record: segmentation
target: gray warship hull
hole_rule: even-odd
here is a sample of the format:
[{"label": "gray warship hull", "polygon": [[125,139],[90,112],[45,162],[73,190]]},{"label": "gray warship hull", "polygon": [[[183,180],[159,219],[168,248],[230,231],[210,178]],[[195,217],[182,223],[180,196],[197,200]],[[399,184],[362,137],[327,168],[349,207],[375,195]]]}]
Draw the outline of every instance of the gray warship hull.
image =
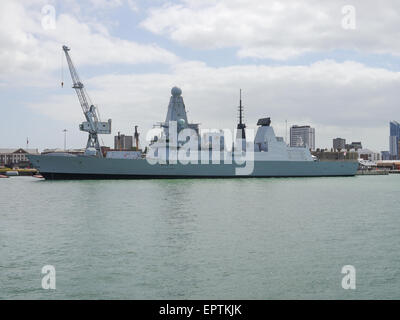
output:
[{"label": "gray warship hull", "polygon": [[145,159],[118,159],[102,158],[87,156],[76,156],[28,155],[29,160],[45,179],[53,180],[62,179],[157,179],[166,178],[170,179],[177,178],[246,178],[269,177],[312,177],[335,176],[355,176],[359,163],[351,161],[254,161],[254,166],[252,171],[248,174],[238,175],[236,170],[243,167],[234,163],[230,164],[223,163],[217,164],[182,164],[178,162],[177,164],[151,164]]}]

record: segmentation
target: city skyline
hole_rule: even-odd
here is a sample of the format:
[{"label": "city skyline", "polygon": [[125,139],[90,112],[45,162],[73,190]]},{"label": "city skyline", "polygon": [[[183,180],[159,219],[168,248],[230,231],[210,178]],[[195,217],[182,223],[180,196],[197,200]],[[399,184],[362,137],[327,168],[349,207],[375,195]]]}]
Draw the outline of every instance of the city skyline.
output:
[{"label": "city skyline", "polygon": [[[138,124],[142,139],[155,122],[161,121],[168,104],[170,88],[176,85],[182,88],[191,121],[202,123],[203,128],[235,128],[239,89],[243,89],[246,128],[255,128],[258,118],[270,117],[277,136],[286,136],[285,123],[311,126],[317,131],[315,148],[329,147],[333,138],[343,135],[349,141],[363,141],[365,147],[378,151],[389,150],[388,124],[396,113],[400,80],[400,49],[393,40],[397,31],[394,18],[386,16],[387,10],[400,13],[400,5],[393,1],[386,1],[377,8],[372,1],[354,1],[357,22],[354,28],[343,28],[343,3],[320,3],[316,1],[305,1],[294,9],[294,1],[288,1],[283,4],[231,1],[175,1],[171,3],[115,0],[67,1],[5,1],[0,4],[1,13],[0,42],[5,53],[0,58],[0,91],[3,98],[2,111],[7,117],[0,130],[0,148],[24,147],[29,136],[29,148],[63,148],[64,128],[68,130],[68,148],[85,147],[87,136],[77,128],[83,119],[78,101],[73,90],[61,47],[64,43],[71,47],[71,55],[94,103],[98,105],[103,119],[113,118],[113,135],[102,137],[105,145],[112,146],[115,133],[133,134],[134,126]],[[380,18],[380,27],[366,22]],[[298,37],[297,28],[304,28],[304,36]],[[246,20],[248,16],[260,17],[254,21]],[[326,31],[323,39],[319,35],[322,27]],[[285,37],[276,36],[283,33]]]}]

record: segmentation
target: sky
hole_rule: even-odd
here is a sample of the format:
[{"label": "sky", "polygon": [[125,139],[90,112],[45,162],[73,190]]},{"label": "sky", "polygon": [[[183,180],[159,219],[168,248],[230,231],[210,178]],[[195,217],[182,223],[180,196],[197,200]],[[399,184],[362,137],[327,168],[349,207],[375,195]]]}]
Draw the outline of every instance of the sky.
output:
[{"label": "sky", "polygon": [[277,136],[285,136],[285,125],[311,125],[316,131],[316,147],[332,148],[332,138],[341,137],[349,141],[362,141],[364,147],[377,151],[388,150],[390,120],[399,120],[400,76],[400,2],[393,0],[272,1],[248,0],[178,0],[172,1],[150,0],[65,0],[61,1],[39,0],[0,0],[0,91],[1,101],[0,148],[26,147],[27,137],[31,148],[64,148],[64,129],[67,129],[67,148],[82,148],[86,145],[87,133],[79,131],[79,125],[84,119],[61,48],[65,44],[71,48],[70,54],[91,99],[98,106],[102,120],[112,119],[112,135],[102,135],[104,145],[112,145],[114,135],[119,132],[132,135],[136,124],[143,139],[155,123],[165,120],[171,87],[178,85],[182,90],[190,122],[201,123],[201,128],[236,128],[240,87],[242,91],[246,126],[255,129],[258,118],[270,117]]}]

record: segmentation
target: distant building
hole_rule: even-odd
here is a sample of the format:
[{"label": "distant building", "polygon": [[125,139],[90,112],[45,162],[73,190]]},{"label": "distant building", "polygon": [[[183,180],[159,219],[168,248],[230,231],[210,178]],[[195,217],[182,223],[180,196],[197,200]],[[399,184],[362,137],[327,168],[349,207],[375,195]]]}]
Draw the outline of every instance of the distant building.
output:
[{"label": "distant building", "polygon": [[343,150],[345,149],[346,141],[345,139],[340,138],[336,138],[334,139],[333,140],[333,149],[336,150]]},{"label": "distant building", "polygon": [[118,133],[118,135],[114,137],[114,149],[117,150],[132,150],[133,148],[133,136],[127,136],[123,134]]},{"label": "distant building", "polygon": [[400,159],[399,145],[400,139],[400,124],[396,121],[391,121],[390,124],[389,148],[389,149],[391,160],[395,160]]},{"label": "distant building", "polygon": [[20,148],[18,149],[0,149],[0,165],[3,166],[9,165],[10,166],[14,166],[25,165],[29,163],[29,159],[25,156],[28,154],[39,154],[39,153],[38,149],[24,149]]},{"label": "distant building", "polygon": [[372,161],[377,161],[381,160],[380,155],[380,154],[368,149],[358,149],[357,151],[360,159]]},{"label": "distant building", "polygon": [[397,145],[397,150],[398,154],[397,152],[397,158],[396,156],[394,160],[400,160],[400,138]]},{"label": "distant building", "polygon": [[390,152],[388,151],[381,151],[381,160],[390,160]]},{"label": "distant building", "polygon": [[311,126],[299,126],[295,125],[290,128],[290,146],[293,147],[306,147],[312,150],[315,150],[315,129],[310,127]]},{"label": "distant building", "polygon": [[362,143],[360,142],[353,142],[350,144],[346,144],[345,147],[346,150],[351,150],[353,149],[357,151],[358,149],[362,149]]}]

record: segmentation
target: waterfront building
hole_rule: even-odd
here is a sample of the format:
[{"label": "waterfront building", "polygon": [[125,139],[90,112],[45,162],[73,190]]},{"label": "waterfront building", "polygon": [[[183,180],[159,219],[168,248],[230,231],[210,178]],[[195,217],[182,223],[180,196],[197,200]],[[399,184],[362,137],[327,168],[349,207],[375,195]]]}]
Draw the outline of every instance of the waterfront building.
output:
[{"label": "waterfront building", "polygon": [[3,166],[9,165],[10,166],[14,166],[25,165],[29,163],[29,159],[25,156],[28,154],[33,154],[38,155],[39,153],[38,149],[33,149],[11,148],[2,148],[4,149],[0,149],[0,165]]},{"label": "waterfront building", "polygon": [[122,134],[121,135],[118,131],[118,135],[114,137],[114,149],[117,150],[132,150],[133,148],[133,136],[129,136]]},{"label": "waterfront building", "polygon": [[392,121],[391,120],[390,125],[389,147],[390,156],[392,160],[400,159],[399,153],[400,131],[400,124],[396,121]]},{"label": "waterfront building", "polygon": [[388,170],[400,170],[400,161],[398,160],[380,160],[382,161],[377,161],[377,167],[381,169]]},{"label": "waterfront building", "polygon": [[306,147],[310,149],[311,150],[315,150],[315,128],[311,128],[310,126],[301,126],[293,125],[290,129],[290,146],[293,147]]},{"label": "waterfront building", "polygon": [[336,138],[334,139],[333,140],[333,149],[336,150],[343,150],[345,149],[346,141],[345,139],[340,138]]},{"label": "waterfront building", "polygon": [[358,149],[357,151],[360,159],[371,161],[377,161],[381,160],[380,154],[371,150],[367,149]]}]

